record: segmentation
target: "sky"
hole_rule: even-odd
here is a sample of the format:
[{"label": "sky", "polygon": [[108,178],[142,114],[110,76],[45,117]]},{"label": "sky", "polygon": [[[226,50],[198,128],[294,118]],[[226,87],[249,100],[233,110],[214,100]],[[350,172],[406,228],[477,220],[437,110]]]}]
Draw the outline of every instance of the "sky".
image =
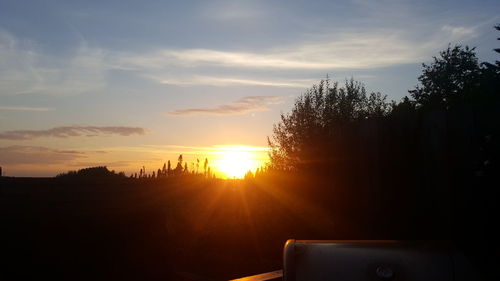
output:
[{"label": "sky", "polygon": [[168,160],[175,162],[180,153],[189,163],[206,158],[215,161],[220,152],[228,147],[243,147],[261,160],[266,160],[267,139],[279,117],[293,108],[294,99],[325,77],[341,82],[351,77],[364,83],[368,92],[380,92],[387,95],[389,100],[399,100],[417,85],[422,63],[428,63],[451,43],[475,47],[480,61],[493,61],[498,58],[492,49],[498,48],[497,33],[492,27],[500,22],[500,1],[374,1],[362,0],[340,1],[128,1],[44,1],[0,0],[0,164],[6,176],[52,176],[65,171],[100,165],[129,174],[145,166],[150,171],[161,167]]}]

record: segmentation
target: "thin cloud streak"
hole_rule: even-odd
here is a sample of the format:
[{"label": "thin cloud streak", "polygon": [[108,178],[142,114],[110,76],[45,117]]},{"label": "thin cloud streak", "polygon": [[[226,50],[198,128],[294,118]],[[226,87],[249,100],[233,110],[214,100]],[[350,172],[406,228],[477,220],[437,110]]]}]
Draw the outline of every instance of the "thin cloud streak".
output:
[{"label": "thin cloud streak", "polygon": [[269,147],[265,146],[237,145],[223,145],[201,146],[195,146],[173,145],[146,145],[145,147],[149,149],[152,148],[156,149],[159,151],[164,151],[185,152],[186,150],[192,153],[195,152],[199,152],[203,153],[216,151],[220,151],[229,147],[240,148],[245,148],[246,151],[268,151]]},{"label": "thin cloud streak", "polygon": [[15,111],[26,111],[39,112],[43,112],[54,111],[54,109],[53,108],[37,107],[30,107],[12,106],[0,106],[0,110]]},{"label": "thin cloud streak", "polygon": [[[303,42],[291,47],[276,47],[258,52],[245,52],[225,51],[209,49],[161,49],[148,54],[134,56],[129,56],[122,61],[126,67],[153,69],[159,71],[166,66],[193,68],[206,66],[232,68],[282,69],[299,70],[367,69],[409,63],[420,62],[434,52],[449,43],[458,40],[466,40],[476,36],[475,28],[445,25],[437,29],[433,34],[429,34],[425,43],[416,42],[414,38],[408,38],[408,33],[395,29],[384,29],[365,31],[337,32],[323,35],[310,42]],[[415,49],[417,43],[420,47]]]},{"label": "thin cloud streak", "polygon": [[19,165],[26,164],[37,165],[44,164],[48,165],[65,163],[86,157],[85,153],[72,150],[59,150],[45,147],[35,146],[10,146],[6,147],[0,147],[0,155],[2,155],[1,161],[3,165]]},{"label": "thin cloud streak", "polygon": [[211,108],[200,108],[182,109],[169,112],[170,115],[181,116],[204,115],[239,115],[248,113],[253,112],[261,111],[265,111],[269,110],[269,105],[277,104],[281,103],[283,98],[278,96],[248,96],[236,101],[226,104],[221,105]]},{"label": "thin cloud streak", "polygon": [[317,80],[312,79],[308,79],[292,80],[294,79],[286,80],[277,79],[275,80],[268,80],[250,79],[231,77],[198,76],[192,76],[194,77],[180,78],[175,77],[169,78],[152,77],[150,78],[159,82],[159,83],[172,85],[183,86],[201,85],[216,86],[220,87],[237,85],[260,86],[285,87],[294,88],[301,88],[308,87]]},{"label": "thin cloud streak", "polygon": [[68,164],[69,167],[74,167],[83,168],[95,166],[118,167],[125,167],[137,164],[136,162],[128,161],[119,161],[105,162],[87,161],[83,161],[81,162],[76,162]]},{"label": "thin cloud streak", "polygon": [[103,127],[95,126],[63,126],[61,127],[57,127],[45,130],[22,130],[6,131],[0,134],[0,140],[30,140],[42,137],[67,138],[70,137],[90,137],[108,135],[118,135],[122,136],[143,135],[147,132],[144,128],[136,127],[110,126]]},{"label": "thin cloud streak", "polygon": [[202,155],[223,150],[224,148],[231,147],[245,147],[247,151],[268,151],[269,147],[265,146],[239,145],[223,145],[201,146],[172,145],[143,145],[139,146],[121,146],[109,147],[101,148],[110,153],[115,152],[120,152],[124,151],[131,152],[144,153],[167,154],[192,154],[190,155],[197,154]]},{"label": "thin cloud streak", "polygon": [[[215,86],[244,85],[286,87],[302,87],[307,81],[294,80],[290,81],[278,76],[268,76],[264,79],[256,78],[242,78],[224,74],[229,70],[233,73],[246,69],[273,70],[295,70],[304,72],[304,76],[310,76],[311,71],[329,72],[346,69],[370,69],[408,63],[421,62],[450,42],[465,41],[478,35],[475,27],[444,25],[426,33],[425,39],[410,37],[407,30],[392,29],[358,30],[326,33],[313,35],[307,40],[284,46],[275,46],[260,50],[236,51],[198,48],[190,49],[180,49],[162,48],[145,52],[124,52],[91,47],[83,44],[75,50],[73,55],[68,57],[57,57],[43,53],[36,43],[23,41],[0,29],[0,95],[9,95],[33,93],[56,95],[74,95],[102,90],[110,85],[106,77],[109,72],[115,70],[128,70],[136,72],[140,76],[161,83],[180,85],[211,85]],[[180,71],[189,73],[185,78],[174,75]],[[219,74],[213,77],[214,68]],[[206,75],[208,66],[211,75]]]}]

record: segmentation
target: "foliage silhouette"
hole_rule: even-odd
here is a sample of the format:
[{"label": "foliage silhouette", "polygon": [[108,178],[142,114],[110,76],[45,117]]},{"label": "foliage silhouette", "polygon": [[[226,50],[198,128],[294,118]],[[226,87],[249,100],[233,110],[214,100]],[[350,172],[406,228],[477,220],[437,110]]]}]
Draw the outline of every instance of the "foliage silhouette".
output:
[{"label": "foliage silhouette", "polygon": [[101,178],[108,177],[119,177],[124,178],[126,177],[124,173],[123,172],[117,173],[113,170],[111,171],[105,166],[99,166],[95,167],[92,167],[81,169],[77,171],[70,171],[66,173],[62,173],[57,175],[56,177],[59,178],[63,178],[84,177],[97,177]]},{"label": "foliage silhouette", "polygon": [[446,50],[440,52],[439,57],[433,57],[433,61],[430,65],[422,64],[423,68],[423,72],[419,79],[421,86],[418,86],[413,90],[408,91],[416,101],[418,105],[432,107],[437,107],[450,106],[455,103],[468,94],[470,94],[477,85],[480,74],[480,66],[474,50],[475,48],[464,47],[457,45],[453,47],[449,46]]},{"label": "foliage silhouette", "polygon": [[[500,70],[500,61],[498,60],[497,59],[493,65],[493,63],[485,62],[483,63],[486,68],[493,71],[494,72],[496,72],[496,74],[499,74]],[[495,29],[499,31],[500,31],[500,24],[494,26]],[[500,53],[500,48],[495,48],[494,51],[498,53]],[[500,37],[496,39],[499,40],[500,40]]]},{"label": "foliage silhouette", "polygon": [[271,150],[270,156],[272,169],[285,170],[301,169],[307,167],[321,165],[335,155],[336,151],[332,149],[331,145],[345,139],[351,125],[365,119],[374,118],[382,118],[390,112],[390,104],[386,102],[386,96],[379,93],[372,93],[368,95],[362,83],[352,79],[346,80],[343,87],[339,87],[338,83],[330,84],[330,80],[323,80],[297,99],[291,113],[281,115],[281,120],[278,124],[274,125],[272,138],[267,138]]},{"label": "foliage silhouette", "polygon": [[360,82],[348,80],[342,87],[325,79],[297,99],[290,113],[282,114],[280,122],[274,125],[273,134],[269,139],[271,166],[264,177],[272,176],[279,179],[300,177],[319,208],[329,209],[339,225],[348,225],[351,221],[370,232],[383,232],[408,237],[449,239],[462,246],[468,255],[474,256],[478,265],[487,275],[498,276],[489,269],[500,256],[487,250],[500,234],[491,227],[499,217],[487,214],[498,213],[498,199],[494,199],[500,171],[500,73],[499,63],[478,62],[474,48],[457,45],[440,52],[431,64],[424,64],[419,86],[409,91],[410,97],[388,103],[384,95],[377,93],[368,94]]}]

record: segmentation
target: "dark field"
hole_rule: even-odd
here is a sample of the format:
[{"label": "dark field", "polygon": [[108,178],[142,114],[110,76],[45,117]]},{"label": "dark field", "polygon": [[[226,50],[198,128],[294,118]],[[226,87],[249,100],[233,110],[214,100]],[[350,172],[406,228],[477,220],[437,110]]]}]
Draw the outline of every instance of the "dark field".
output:
[{"label": "dark field", "polygon": [[29,179],[1,178],[0,205],[2,249],[2,280],[23,280],[39,278],[77,280],[98,280],[109,279],[132,280],[171,279],[221,279],[234,278],[281,268],[281,250],[286,239],[310,231],[313,223],[322,224],[306,217],[308,212],[291,211],[299,202],[289,202],[287,197],[276,192],[267,191],[254,182],[211,180],[196,177],[175,179],[155,180],[106,179],[76,182],[62,179]]},{"label": "dark field", "polygon": [[72,179],[1,178],[0,205],[2,252],[1,280],[57,279],[63,280],[223,280],[261,273],[281,268],[282,247],[287,239],[452,239],[479,265],[488,266],[495,256],[493,250],[483,246],[493,237],[482,229],[477,230],[486,240],[467,243],[463,238],[471,233],[450,234],[450,229],[437,228],[439,218],[427,216],[424,210],[411,206],[405,209],[395,203],[398,213],[365,205],[362,200],[349,200],[349,195],[325,191],[320,184],[307,187],[307,181],[263,178],[251,180],[210,180],[196,176],[161,179],[83,179],[76,182]]}]

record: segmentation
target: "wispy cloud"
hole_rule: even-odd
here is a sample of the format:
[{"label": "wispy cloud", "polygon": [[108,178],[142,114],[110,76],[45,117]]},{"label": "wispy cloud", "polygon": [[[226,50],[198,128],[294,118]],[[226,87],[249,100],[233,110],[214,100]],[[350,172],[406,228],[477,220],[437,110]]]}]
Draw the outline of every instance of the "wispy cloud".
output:
[{"label": "wispy cloud", "polygon": [[73,95],[102,89],[105,85],[105,72],[113,67],[110,58],[111,52],[96,48],[91,48],[83,44],[76,49],[70,56],[55,56],[44,53],[37,43],[29,40],[22,40],[0,29],[0,94],[11,95],[33,93],[40,93],[52,95]]},{"label": "wispy cloud", "polygon": [[0,133],[0,140],[31,140],[36,138],[45,137],[65,138],[72,137],[78,137],[82,136],[86,137],[90,137],[108,135],[118,135],[122,136],[141,135],[145,134],[146,132],[145,128],[135,127],[111,126],[98,127],[100,126],[63,126],[61,127],[57,127],[45,130],[21,130],[7,131]]},{"label": "wispy cloud", "polygon": [[[163,49],[146,54],[126,57],[122,62],[129,67],[153,69],[160,72],[167,66],[172,66],[189,68],[204,67],[244,68],[306,70],[367,69],[422,61],[451,41],[471,39],[475,35],[474,28],[446,25],[427,36],[425,43],[419,42],[409,36],[407,31],[399,30],[395,28],[360,31],[336,32],[321,35],[308,41],[285,47],[276,46],[270,49],[252,52],[227,51],[208,49]],[[418,43],[419,48],[415,48]]]},{"label": "wispy cloud", "polygon": [[476,33],[476,28],[472,27],[454,26],[449,25],[445,25],[441,27],[441,31],[448,37],[449,37],[451,42],[452,41],[458,40],[462,38],[469,38],[474,35],[475,31]]},{"label": "wispy cloud", "polygon": [[60,150],[36,146],[9,146],[7,147],[0,147],[0,152],[2,165],[12,165],[29,164],[33,165],[46,164],[57,164],[72,161],[86,157],[85,153],[72,150]]},{"label": "wispy cloud", "polygon": [[[293,71],[301,77],[311,77],[319,72],[326,73],[338,70],[353,69],[369,69],[424,61],[451,42],[467,40],[477,35],[477,29],[469,26],[458,26],[447,24],[423,32],[419,30],[419,36],[414,36],[410,30],[394,28],[369,28],[361,30],[325,31],[319,34],[313,34],[296,42],[281,46],[275,42],[266,48],[242,50],[195,48],[179,49],[159,48],[138,52],[109,50],[81,44],[71,55],[59,56],[47,54],[34,42],[22,40],[0,29],[0,95],[10,95],[28,93],[37,93],[59,95],[72,95],[102,90],[114,83],[107,79],[109,72],[117,69],[131,70],[134,74],[155,82],[178,85],[211,85],[216,86],[245,85],[281,87],[302,87],[308,83],[299,79],[287,80],[276,71],[286,70]],[[247,70],[252,70],[253,76],[249,79]],[[269,75],[270,70],[275,72]]]},{"label": "wispy cloud", "polygon": [[182,86],[203,85],[224,87],[225,86],[241,85],[256,86],[290,87],[291,88],[301,88],[308,87],[317,80],[313,79],[277,79],[273,80],[265,79],[251,79],[235,77],[227,77],[205,76],[193,76],[189,77],[168,77],[164,78],[160,77],[150,77],[162,84],[166,84]]},{"label": "wispy cloud", "polygon": [[77,161],[79,162],[69,163],[68,166],[73,167],[77,167],[82,168],[96,166],[119,167],[126,167],[137,163],[129,161],[110,161],[106,162],[86,161]]},{"label": "wispy cloud", "polygon": [[0,106],[0,110],[15,111],[28,111],[39,112],[43,112],[54,111],[54,109],[53,108],[39,107],[31,107],[13,106]]},{"label": "wispy cloud", "polygon": [[269,105],[281,103],[283,98],[276,96],[249,96],[233,102],[225,104],[210,108],[201,108],[179,109],[168,113],[171,115],[183,116],[196,115],[239,115],[259,111],[265,111],[269,110]]}]

